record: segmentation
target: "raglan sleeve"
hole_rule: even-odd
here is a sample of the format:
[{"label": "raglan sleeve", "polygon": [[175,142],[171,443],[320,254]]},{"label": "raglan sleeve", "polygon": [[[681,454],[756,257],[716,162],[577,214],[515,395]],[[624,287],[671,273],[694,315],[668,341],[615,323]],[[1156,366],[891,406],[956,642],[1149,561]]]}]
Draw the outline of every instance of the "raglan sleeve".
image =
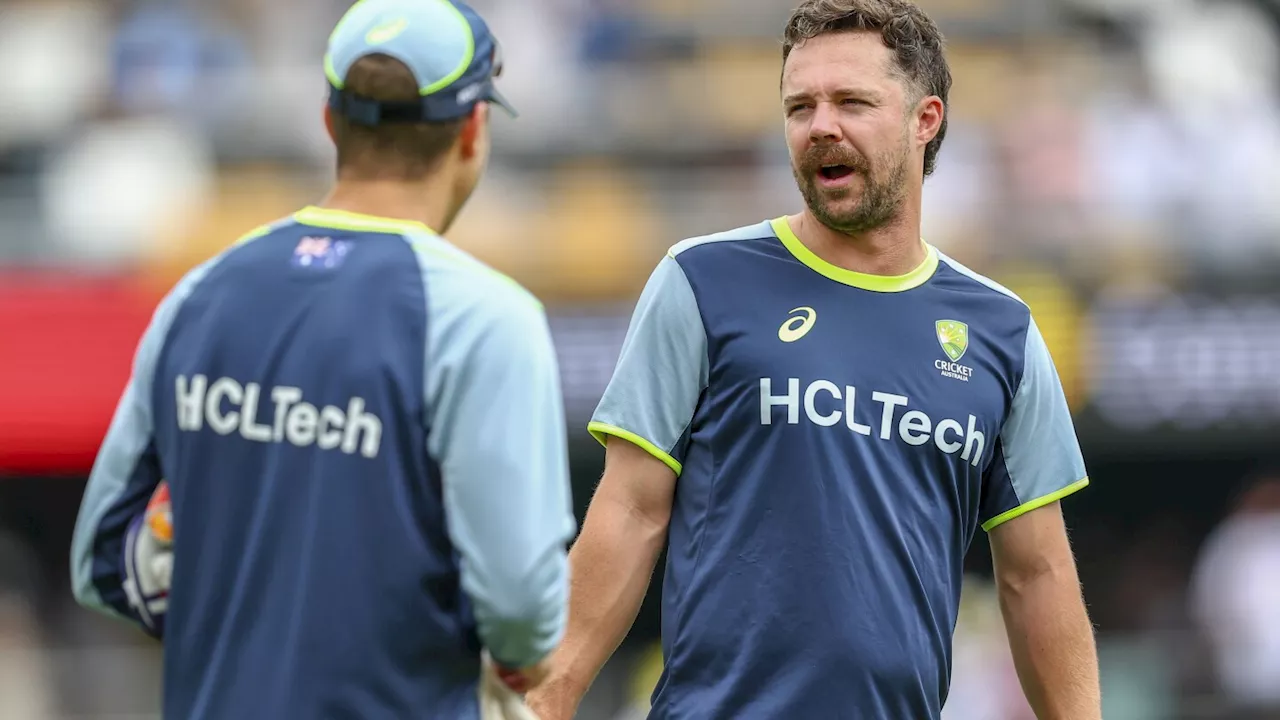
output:
[{"label": "raglan sleeve", "polygon": [[182,305],[211,267],[213,260],[189,272],[159,304],[137,347],[130,375],[89,477],[75,525],[71,555],[72,586],[75,599],[83,606],[136,623],[149,634],[160,638],[167,606],[167,580],[155,580],[144,565],[152,553],[142,524],[148,502],[165,476],[157,448],[152,400],[159,357]]},{"label": "raglan sleeve", "polygon": [[636,444],[669,466],[677,476],[681,473],[688,445],[688,435],[697,406],[708,381],[709,366],[706,334],[692,286],[676,257],[670,254],[662,259],[651,275],[633,313],[613,375],[588,426],[590,433],[604,445],[611,436]]},{"label": "raglan sleeve", "polygon": [[1056,367],[1038,327],[1032,317],[1026,333],[1023,371],[1009,414],[999,435],[998,445],[984,482],[980,525],[986,531],[1014,518],[1063,498],[1087,486],[1089,481],[1072,419]]},{"label": "raglan sleeve", "polygon": [[474,609],[479,636],[496,661],[509,668],[532,665],[554,649],[563,634],[567,611],[568,583],[567,544],[576,530],[568,471],[566,431],[557,360],[544,310],[530,294],[487,277],[475,278],[442,273],[428,286],[430,314],[425,384],[429,416],[428,453],[440,469],[448,533],[460,557],[460,582]]}]

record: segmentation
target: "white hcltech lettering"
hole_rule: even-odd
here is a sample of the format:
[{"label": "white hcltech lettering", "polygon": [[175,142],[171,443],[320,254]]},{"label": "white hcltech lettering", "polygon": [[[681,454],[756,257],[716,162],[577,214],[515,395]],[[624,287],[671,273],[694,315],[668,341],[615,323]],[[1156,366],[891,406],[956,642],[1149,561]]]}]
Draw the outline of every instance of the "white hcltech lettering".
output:
[{"label": "white hcltech lettering", "polygon": [[[223,436],[237,433],[245,440],[264,443],[287,443],[300,447],[314,446],[322,450],[338,450],[349,455],[358,453],[367,458],[376,457],[380,449],[383,424],[378,416],[365,410],[367,403],[362,397],[351,397],[344,408],[332,405],[320,407],[305,401],[301,388],[286,386],[274,386],[264,392],[274,407],[266,412],[260,411],[264,390],[259,383],[243,383],[231,378],[223,377],[210,381],[206,375],[198,374],[191,377],[179,375],[175,382],[178,428],[183,431],[196,432],[206,427]],[[270,423],[259,421],[264,414]]]},{"label": "white hcltech lettering", "polygon": [[[923,446],[931,442],[940,451],[949,455],[960,454],[960,458],[974,466],[978,465],[985,449],[985,435],[978,427],[978,419],[972,414],[967,415],[967,425],[949,417],[938,421],[922,410],[911,408],[910,398],[904,395],[871,391],[871,401],[879,406],[878,412],[869,413],[869,420],[879,416],[877,439],[889,441],[895,436],[908,445]],[[799,424],[802,417],[814,425],[830,427],[840,424],[842,419],[848,431],[867,437],[873,435],[873,426],[856,421],[857,388],[847,385],[842,388],[830,380],[816,380],[802,387],[799,378],[785,379],[785,390],[775,392],[772,378],[760,378],[760,424],[773,425],[777,408],[785,408],[785,422],[792,425]],[[820,400],[825,409],[818,408]]]}]

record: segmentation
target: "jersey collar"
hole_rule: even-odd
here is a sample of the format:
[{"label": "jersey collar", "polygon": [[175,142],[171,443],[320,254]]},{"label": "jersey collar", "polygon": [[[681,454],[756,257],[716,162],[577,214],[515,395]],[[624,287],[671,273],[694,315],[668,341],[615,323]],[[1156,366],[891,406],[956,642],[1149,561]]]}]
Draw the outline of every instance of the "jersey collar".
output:
[{"label": "jersey collar", "polygon": [[936,271],[939,261],[936,249],[926,243],[926,258],[919,266],[904,275],[888,276],[860,273],[836,266],[820,258],[801,242],[789,225],[784,215],[771,221],[774,233],[797,260],[827,278],[846,285],[876,292],[900,292],[912,289],[926,283]]},{"label": "jersey collar", "polygon": [[425,232],[435,234],[429,227],[422,223],[415,221],[382,217],[315,206],[308,206],[295,213],[294,220],[304,225],[359,232],[379,232],[390,233]]}]

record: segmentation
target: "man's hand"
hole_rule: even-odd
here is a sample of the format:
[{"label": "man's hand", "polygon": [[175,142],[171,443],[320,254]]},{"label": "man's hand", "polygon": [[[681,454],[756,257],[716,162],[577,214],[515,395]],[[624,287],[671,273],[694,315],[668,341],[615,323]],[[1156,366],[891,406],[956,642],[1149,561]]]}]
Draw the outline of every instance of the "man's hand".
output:
[{"label": "man's hand", "polygon": [[496,662],[494,664],[495,674],[511,690],[522,695],[527,693],[542,684],[550,674],[551,665],[549,659],[545,658],[535,665],[518,669],[506,668]]},{"label": "man's hand", "polygon": [[582,693],[574,690],[567,690],[563,687],[564,679],[553,679],[538,687],[526,696],[525,701],[528,707],[537,715],[540,720],[573,720],[576,713]]},{"label": "man's hand", "polygon": [[540,684],[548,676],[546,659],[536,664],[522,669],[506,668],[497,663],[486,650],[482,656],[482,673],[479,694],[481,720],[541,720],[526,704],[522,696],[525,691]]},{"label": "man's hand", "polygon": [[570,553],[571,579],[569,620],[564,640],[552,656],[552,676],[527,696],[525,701],[543,720],[571,720],[593,681],[630,629],[647,590],[658,557],[666,541],[676,482],[675,473],[662,461],[629,441],[612,436],[607,443],[605,472],[589,507],[581,534]]}]

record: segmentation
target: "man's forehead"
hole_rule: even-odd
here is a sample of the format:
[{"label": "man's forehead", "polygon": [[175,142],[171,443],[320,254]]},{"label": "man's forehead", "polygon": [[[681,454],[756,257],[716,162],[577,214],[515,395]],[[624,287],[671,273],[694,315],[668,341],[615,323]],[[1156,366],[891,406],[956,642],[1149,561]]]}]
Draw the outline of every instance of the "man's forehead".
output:
[{"label": "man's forehead", "polygon": [[782,76],[782,95],[805,92],[822,92],[837,86],[850,89],[882,89],[894,80],[893,54],[883,42],[878,32],[869,31],[845,31],[821,35],[797,45],[791,52],[784,64]]}]

